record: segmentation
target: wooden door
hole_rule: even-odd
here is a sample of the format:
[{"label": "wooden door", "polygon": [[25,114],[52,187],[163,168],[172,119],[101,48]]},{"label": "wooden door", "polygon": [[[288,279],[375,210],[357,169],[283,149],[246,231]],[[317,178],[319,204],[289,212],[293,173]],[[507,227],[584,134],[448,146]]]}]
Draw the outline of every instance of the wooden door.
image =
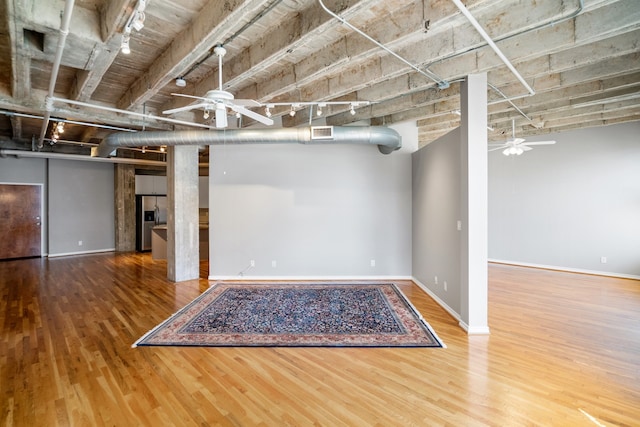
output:
[{"label": "wooden door", "polygon": [[41,225],[42,221],[41,206],[41,185],[0,185],[0,259],[30,257],[41,256]]}]

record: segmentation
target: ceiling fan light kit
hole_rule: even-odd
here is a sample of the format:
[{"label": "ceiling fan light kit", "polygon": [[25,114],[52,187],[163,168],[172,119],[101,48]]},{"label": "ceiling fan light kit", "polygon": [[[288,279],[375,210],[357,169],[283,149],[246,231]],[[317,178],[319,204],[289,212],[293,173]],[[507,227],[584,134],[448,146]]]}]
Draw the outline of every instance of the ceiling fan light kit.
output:
[{"label": "ceiling fan light kit", "polygon": [[513,146],[515,147],[510,147],[504,150],[503,153],[503,154],[507,156],[512,155],[521,155],[524,151],[525,150],[520,147],[517,147]]},{"label": "ceiling fan light kit", "polygon": [[532,145],[548,145],[557,143],[554,141],[525,142],[525,139],[515,137],[515,120],[512,120],[512,137],[503,144],[490,144],[493,148],[489,149],[489,152],[498,150],[502,150],[502,153],[506,156],[515,155],[520,156],[526,151],[532,150]]}]

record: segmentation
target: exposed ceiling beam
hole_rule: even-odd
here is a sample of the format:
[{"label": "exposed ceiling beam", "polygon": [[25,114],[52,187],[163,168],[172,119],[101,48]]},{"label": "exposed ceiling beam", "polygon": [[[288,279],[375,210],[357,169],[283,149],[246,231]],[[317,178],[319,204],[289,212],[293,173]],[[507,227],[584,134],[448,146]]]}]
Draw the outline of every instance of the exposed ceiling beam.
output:
[{"label": "exposed ceiling beam", "polygon": [[17,99],[23,99],[27,97],[31,86],[30,72],[31,58],[26,52],[22,21],[20,17],[24,16],[26,5],[24,2],[10,0],[6,1],[8,26],[11,43],[11,62],[12,66],[11,71],[11,92],[13,97]]},{"label": "exposed ceiling beam", "polygon": [[21,117],[11,116],[10,119],[11,124],[12,128],[12,138],[15,140],[21,140],[22,138],[22,119]]},{"label": "exposed ceiling beam", "polygon": [[69,98],[81,101],[88,101],[100,83],[102,79],[120,52],[121,38],[121,31],[132,12],[136,0],[105,1],[99,11],[99,22],[101,41],[95,43],[90,55],[90,63],[83,69],[78,71],[69,94]]},{"label": "exposed ceiling beam", "polygon": [[111,39],[115,37],[117,33],[121,31],[132,12],[137,0],[111,0],[103,3],[99,11],[100,17],[100,32],[103,43],[108,43]]}]

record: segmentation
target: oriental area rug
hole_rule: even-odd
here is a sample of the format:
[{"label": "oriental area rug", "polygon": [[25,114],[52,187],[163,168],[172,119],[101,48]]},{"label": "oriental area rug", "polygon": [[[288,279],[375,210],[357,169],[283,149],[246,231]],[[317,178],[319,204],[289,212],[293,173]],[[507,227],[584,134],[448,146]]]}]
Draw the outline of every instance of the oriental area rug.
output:
[{"label": "oriental area rug", "polygon": [[220,283],[213,286],[181,310],[140,338],[133,346],[274,346],[357,347],[444,347],[442,343],[428,324],[394,284],[284,284]]}]

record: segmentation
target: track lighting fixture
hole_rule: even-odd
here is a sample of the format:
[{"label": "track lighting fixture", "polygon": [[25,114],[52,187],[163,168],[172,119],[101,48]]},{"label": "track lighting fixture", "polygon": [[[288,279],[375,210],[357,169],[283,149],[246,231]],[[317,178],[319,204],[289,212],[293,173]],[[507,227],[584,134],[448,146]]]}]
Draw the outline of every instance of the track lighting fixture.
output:
[{"label": "track lighting fixture", "polygon": [[165,146],[160,146],[160,150],[163,154],[165,151]]},{"label": "track lighting fixture", "polygon": [[204,111],[203,118],[205,120],[207,120],[210,116],[210,114],[209,109],[205,109]]},{"label": "track lighting fixture", "polygon": [[126,55],[130,54],[131,52],[129,43],[130,41],[130,35],[127,33],[123,35],[123,36],[121,44],[121,52]]},{"label": "track lighting fixture", "polygon": [[132,27],[137,31],[140,31],[144,27],[145,15],[143,11],[139,10],[134,14],[134,18],[132,23]]},{"label": "track lighting fixture", "polygon": [[124,28],[123,34],[123,38],[121,44],[121,52],[128,55],[131,52],[130,47],[130,35],[133,28],[137,31],[141,31],[144,26],[145,17],[144,10],[146,6],[146,0],[138,0],[136,6],[128,20]]},{"label": "track lighting fixture", "polygon": [[177,77],[175,81],[176,86],[181,87],[186,87],[187,82],[186,81],[183,77]]},{"label": "track lighting fixture", "polygon": [[55,144],[59,139],[60,138],[60,134],[64,133],[65,127],[65,122],[61,121],[60,122],[54,123],[52,127],[52,134],[50,142],[51,145]]},{"label": "track lighting fixture", "polygon": [[317,109],[316,114],[318,117],[322,116],[323,112],[322,108],[326,107],[326,103],[320,103],[317,105]]},{"label": "track lighting fixture", "polygon": [[296,115],[296,112],[293,105],[292,104],[289,114],[292,118],[293,117]]},{"label": "track lighting fixture", "polygon": [[269,104],[265,107],[265,115],[270,118],[272,116],[271,109],[273,106]]},{"label": "track lighting fixture", "polygon": [[350,113],[351,115],[355,115],[356,113],[355,109],[355,105],[356,104],[352,103],[350,105]]},{"label": "track lighting fixture", "polygon": [[146,146],[143,146],[141,150],[141,151],[144,155],[146,152]]}]

